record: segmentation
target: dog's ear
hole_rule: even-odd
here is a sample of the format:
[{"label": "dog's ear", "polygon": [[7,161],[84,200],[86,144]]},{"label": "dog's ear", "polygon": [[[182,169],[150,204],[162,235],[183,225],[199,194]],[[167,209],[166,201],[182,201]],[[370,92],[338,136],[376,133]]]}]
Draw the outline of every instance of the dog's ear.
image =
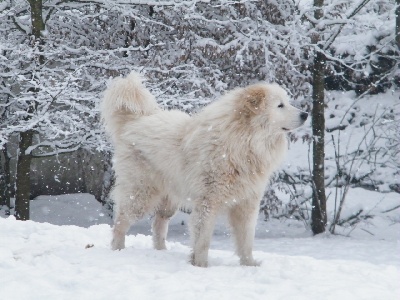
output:
[{"label": "dog's ear", "polygon": [[245,88],[244,93],[244,105],[247,110],[252,113],[257,114],[261,113],[265,108],[266,91],[265,87],[259,84],[257,85],[252,85]]}]

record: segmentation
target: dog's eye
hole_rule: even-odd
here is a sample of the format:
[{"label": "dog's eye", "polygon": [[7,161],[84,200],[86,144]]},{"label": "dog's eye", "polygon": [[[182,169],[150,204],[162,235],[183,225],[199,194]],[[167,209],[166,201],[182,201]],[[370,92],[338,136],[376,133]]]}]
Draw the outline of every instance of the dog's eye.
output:
[{"label": "dog's eye", "polygon": [[279,106],[278,104],[278,108],[283,108],[284,106],[284,104],[280,104]]}]

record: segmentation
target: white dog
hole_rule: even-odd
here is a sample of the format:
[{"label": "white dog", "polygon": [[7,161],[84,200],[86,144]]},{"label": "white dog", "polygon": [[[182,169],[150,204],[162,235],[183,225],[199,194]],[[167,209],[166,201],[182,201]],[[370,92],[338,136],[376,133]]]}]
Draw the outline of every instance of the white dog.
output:
[{"label": "white dog", "polygon": [[260,264],[253,259],[252,252],[256,221],[262,196],[270,175],[279,165],[287,148],[286,132],[302,125],[309,115],[289,105],[287,93],[277,85],[261,83],[233,90],[207,107],[200,113],[192,117],[180,111],[165,111],[159,108],[154,98],[143,85],[140,76],[133,72],[126,78],[118,78],[113,80],[106,91],[101,109],[103,121],[115,147],[114,162],[116,181],[112,196],[115,203],[115,221],[113,229],[112,249],[122,249],[125,245],[125,236],[130,226],[149,213],[156,212],[152,227],[154,248],[164,250],[169,220],[180,206],[191,204],[192,209],[190,227],[192,246],[191,263],[196,266],[206,267],[210,242],[217,214],[226,211],[235,238],[236,250],[242,265],[255,266]]}]

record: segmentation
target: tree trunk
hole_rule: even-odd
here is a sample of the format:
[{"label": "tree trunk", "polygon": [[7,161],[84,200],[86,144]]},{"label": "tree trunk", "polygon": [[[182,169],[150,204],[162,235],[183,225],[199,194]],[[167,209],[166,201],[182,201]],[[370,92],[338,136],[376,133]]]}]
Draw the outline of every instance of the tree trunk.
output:
[{"label": "tree trunk", "polygon": [[11,157],[9,156],[7,143],[5,144],[2,150],[4,159],[3,166],[1,169],[1,175],[2,177],[0,181],[0,205],[2,205],[6,207],[6,214],[9,214],[9,210],[11,209],[11,202],[10,200],[11,196],[10,169],[10,165]]},{"label": "tree trunk", "polygon": [[396,18],[396,38],[395,38],[398,49],[400,52],[400,0],[396,0],[397,7],[395,12]]},{"label": "tree trunk", "polygon": [[31,13],[31,23],[32,29],[31,34],[33,35],[34,39],[34,46],[36,43],[41,54],[39,54],[38,61],[40,65],[44,64],[43,47],[44,42],[42,38],[42,33],[45,29],[45,24],[43,20],[42,11],[43,7],[42,4],[42,0],[29,0],[30,7]]},{"label": "tree trunk", "polygon": [[[20,138],[18,146],[17,168],[16,172],[15,189],[15,217],[19,220],[29,220],[29,210],[30,192],[31,188],[30,183],[30,171],[32,156],[25,151],[32,145],[34,132],[32,129],[20,133]],[[31,30],[34,40],[33,48],[37,46],[40,52],[37,61],[40,65],[44,63],[44,57],[42,53],[43,47],[43,40],[40,35],[45,28],[45,26],[42,15],[42,0],[29,0],[31,15]],[[29,104],[28,113],[34,113],[37,103],[33,100]],[[39,89],[35,88],[30,91],[37,93]],[[30,116],[25,119],[29,120]]]},{"label": "tree trunk", "polygon": [[28,131],[20,133],[20,138],[18,146],[18,152],[19,150],[17,161],[16,177],[15,208],[15,216],[17,220],[29,220],[29,212],[30,190],[30,169],[32,157],[30,154],[25,154],[28,147],[32,145],[33,136],[34,132],[30,130]]},{"label": "tree trunk", "polygon": [[[2,161],[2,158],[0,154],[0,206],[5,206],[6,204],[6,200],[5,196],[7,189],[5,179],[5,173]],[[2,150],[3,152],[3,149]]]},{"label": "tree trunk", "polygon": [[[326,212],[326,201],[324,175],[324,157],[325,159],[324,144],[325,121],[324,112],[324,93],[325,61],[326,59],[323,53],[319,49],[320,36],[317,32],[313,37],[313,44],[315,45],[313,71],[313,91],[312,96],[313,100],[312,117],[313,145],[313,164],[312,177],[313,185],[312,208],[312,212],[311,216],[312,220],[311,227],[314,234],[324,233],[327,221]],[[315,11],[314,16],[317,20],[323,17],[323,13],[321,8],[323,5],[323,0],[314,0]]]}]

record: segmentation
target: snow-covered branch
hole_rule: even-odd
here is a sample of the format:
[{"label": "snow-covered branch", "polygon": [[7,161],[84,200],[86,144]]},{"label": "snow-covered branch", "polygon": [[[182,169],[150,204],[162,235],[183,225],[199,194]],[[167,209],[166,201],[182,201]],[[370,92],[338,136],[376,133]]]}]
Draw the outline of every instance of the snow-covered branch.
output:
[{"label": "snow-covered branch", "polygon": [[339,35],[343,29],[350,19],[351,19],[364,7],[371,1],[369,0],[360,0],[355,6],[355,7],[350,9],[346,14],[345,12],[345,17],[341,20],[344,22],[339,25],[335,27],[337,27],[331,35],[327,40],[323,47],[324,51],[325,50],[329,49],[335,40]]}]

